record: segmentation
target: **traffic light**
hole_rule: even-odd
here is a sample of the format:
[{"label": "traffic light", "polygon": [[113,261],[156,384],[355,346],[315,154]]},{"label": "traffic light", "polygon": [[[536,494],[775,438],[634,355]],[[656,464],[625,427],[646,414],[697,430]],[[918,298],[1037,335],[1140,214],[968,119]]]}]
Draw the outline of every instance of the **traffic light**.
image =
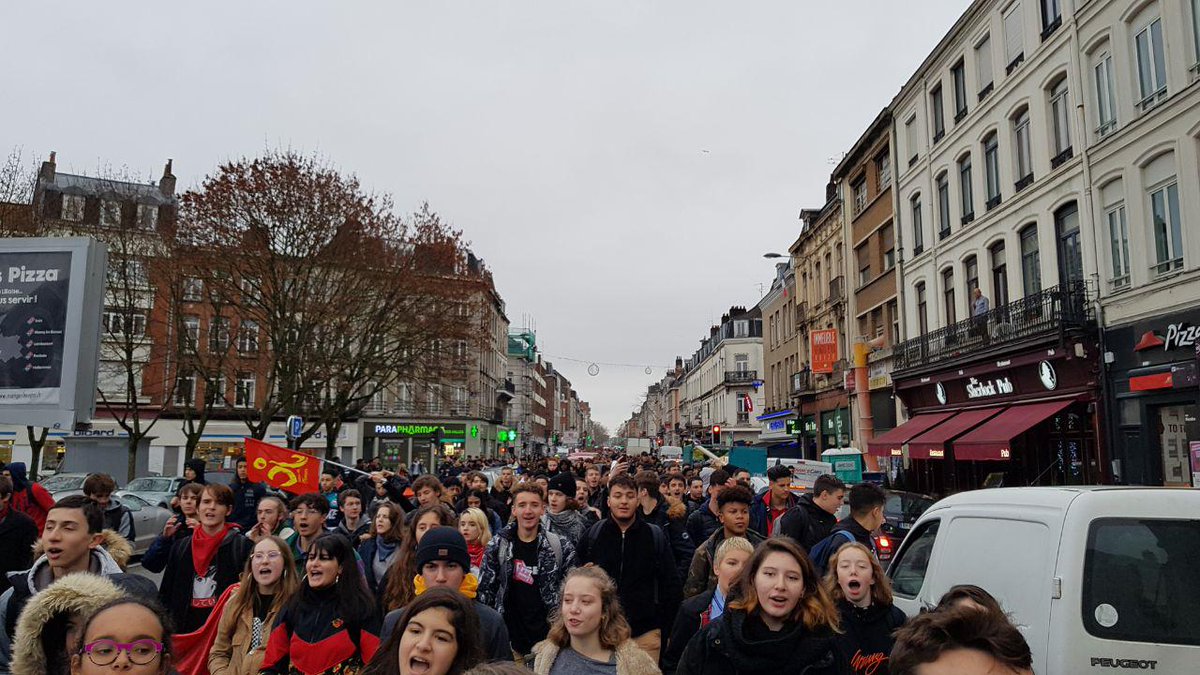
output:
[{"label": "traffic light", "polygon": [[721,445],[721,425],[712,425],[712,445]]}]

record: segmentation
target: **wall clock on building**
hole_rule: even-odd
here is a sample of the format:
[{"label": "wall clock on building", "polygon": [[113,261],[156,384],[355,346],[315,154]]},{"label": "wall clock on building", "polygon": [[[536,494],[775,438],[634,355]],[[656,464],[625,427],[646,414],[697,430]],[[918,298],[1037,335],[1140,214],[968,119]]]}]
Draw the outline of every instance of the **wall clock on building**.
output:
[{"label": "wall clock on building", "polygon": [[936,397],[939,403],[943,405],[947,404],[947,396],[946,392],[942,383],[938,382],[935,386],[935,391]]},{"label": "wall clock on building", "polygon": [[1048,361],[1042,360],[1039,366],[1039,378],[1044,387],[1048,390],[1052,390],[1056,389],[1057,383],[1057,376],[1052,364]]}]

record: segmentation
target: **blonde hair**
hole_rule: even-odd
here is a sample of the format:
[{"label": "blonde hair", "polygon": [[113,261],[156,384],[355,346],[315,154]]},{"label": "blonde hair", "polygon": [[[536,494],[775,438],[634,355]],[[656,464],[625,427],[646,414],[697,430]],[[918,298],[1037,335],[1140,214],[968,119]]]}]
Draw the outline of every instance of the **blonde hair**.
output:
[{"label": "blonde hair", "polygon": [[792,557],[801,569],[804,593],[789,619],[803,624],[809,630],[825,629],[835,633],[839,631],[840,617],[836,606],[823,586],[814,565],[806,554],[787,537],[766,539],[758,545],[754,553],[743,569],[738,582],[741,597],[729,603],[729,608],[753,614],[761,609],[755,584],[755,576],[768,555],[775,553],[783,553]]},{"label": "blonde hair", "polygon": [[598,630],[598,638],[603,648],[614,650],[631,638],[631,629],[624,615],[619,599],[616,584],[603,568],[596,566],[574,568],[567,574],[559,591],[559,605],[551,612],[551,621],[547,640],[561,648],[570,646],[570,636],[566,628],[562,614],[562,595],[568,582],[577,578],[586,578],[593,582],[600,594],[601,600],[602,617]]},{"label": "blonde hair", "polygon": [[720,564],[727,555],[732,552],[743,552],[752,555],[754,551],[754,546],[745,537],[731,537],[725,539],[717,546],[713,560],[713,566],[715,567]]},{"label": "blonde hair", "polygon": [[871,589],[872,603],[883,605],[892,605],[893,598],[889,580],[882,566],[874,554],[864,545],[858,542],[851,542],[841,546],[828,560],[828,571],[823,582],[826,590],[835,603],[846,599],[843,591],[838,581],[837,572],[838,561],[843,553],[850,550],[858,550],[864,554],[872,566],[873,582]]},{"label": "blonde hair", "polygon": [[479,527],[481,534],[480,533],[479,543],[486,547],[490,542],[492,535],[488,519],[485,513],[480,508],[470,507],[459,514],[459,524],[464,519],[468,519]]}]

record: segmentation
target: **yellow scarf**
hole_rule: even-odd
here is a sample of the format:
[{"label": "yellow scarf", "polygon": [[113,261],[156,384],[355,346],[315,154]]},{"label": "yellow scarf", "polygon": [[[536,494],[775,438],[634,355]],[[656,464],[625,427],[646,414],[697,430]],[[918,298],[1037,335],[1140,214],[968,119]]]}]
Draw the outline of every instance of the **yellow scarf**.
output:
[{"label": "yellow scarf", "polygon": [[[479,581],[474,574],[468,573],[465,577],[459,589],[460,594],[467,598],[472,599],[476,598]],[[419,596],[427,590],[427,586],[421,574],[414,577],[414,595]]]}]

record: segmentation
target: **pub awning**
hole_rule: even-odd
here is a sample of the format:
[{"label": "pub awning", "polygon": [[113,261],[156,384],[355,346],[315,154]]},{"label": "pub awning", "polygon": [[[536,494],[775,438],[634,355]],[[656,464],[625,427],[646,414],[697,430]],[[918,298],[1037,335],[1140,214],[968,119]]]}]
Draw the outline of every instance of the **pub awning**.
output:
[{"label": "pub awning", "polygon": [[913,459],[941,459],[945,457],[945,443],[958,437],[999,414],[1004,407],[991,407],[958,412],[949,419],[917,437],[909,440],[909,456]]},{"label": "pub awning", "polygon": [[954,453],[957,460],[985,460],[1004,461],[1011,458],[1010,444],[1012,440],[1070,406],[1074,400],[1063,400],[1013,406],[967,433],[954,442]]},{"label": "pub awning", "polygon": [[892,429],[887,431],[868,441],[868,454],[880,457],[902,457],[902,446],[906,443],[953,416],[954,412],[942,412],[940,413],[920,414]]}]

